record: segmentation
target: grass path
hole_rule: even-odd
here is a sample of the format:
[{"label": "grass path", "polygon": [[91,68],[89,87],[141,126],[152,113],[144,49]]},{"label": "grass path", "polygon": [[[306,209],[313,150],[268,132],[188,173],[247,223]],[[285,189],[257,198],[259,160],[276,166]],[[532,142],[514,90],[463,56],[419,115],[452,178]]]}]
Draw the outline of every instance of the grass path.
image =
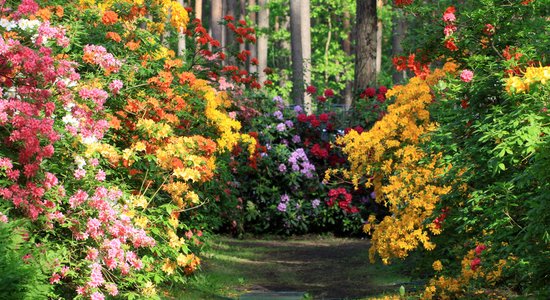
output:
[{"label": "grass path", "polygon": [[370,264],[368,260],[368,240],[310,237],[297,238],[289,240],[265,240],[251,239],[239,240],[226,237],[217,237],[210,250],[203,255],[203,270],[187,285],[185,290],[176,292],[176,299],[238,299],[240,295],[253,291],[292,291],[308,293],[313,299],[368,299],[368,297],[387,293],[397,293],[400,285],[408,283],[409,279],[401,273],[401,266],[384,266],[380,264]]}]

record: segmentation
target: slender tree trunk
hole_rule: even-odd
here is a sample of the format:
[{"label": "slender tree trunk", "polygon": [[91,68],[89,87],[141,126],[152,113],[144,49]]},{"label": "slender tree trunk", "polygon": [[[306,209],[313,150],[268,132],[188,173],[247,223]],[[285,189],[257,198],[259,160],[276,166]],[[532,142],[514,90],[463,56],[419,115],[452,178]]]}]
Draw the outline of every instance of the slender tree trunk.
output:
[{"label": "slender tree trunk", "polygon": [[258,72],[259,82],[263,84],[267,79],[267,74],[263,71],[267,68],[268,56],[268,36],[267,32],[269,29],[269,9],[268,5],[267,0],[259,0],[258,3],[260,7],[260,10],[258,14],[258,29],[259,29],[257,42],[258,60],[259,61],[258,68]]},{"label": "slender tree trunk", "polygon": [[221,42],[222,42],[222,29],[223,31],[222,25],[219,24],[219,21],[221,21],[223,17],[223,9],[222,0],[212,0],[211,2],[210,27],[212,34],[211,34],[213,38]]},{"label": "slender tree trunk", "polygon": [[195,0],[194,10],[195,14],[195,18],[202,20],[202,0]]},{"label": "slender tree trunk", "polygon": [[[245,20],[246,18],[246,10],[247,0],[238,0],[239,2],[239,15],[237,19],[240,20]],[[246,45],[244,43],[239,45],[239,52],[241,52],[245,50],[246,49]]]},{"label": "slender tree trunk", "polygon": [[[406,23],[405,19],[401,12],[400,12],[394,16],[392,34],[392,57],[400,56],[403,55],[403,50],[402,43],[404,39],[405,35]],[[405,77],[405,71],[400,71],[394,70],[392,76],[392,80],[394,84],[400,83],[404,81]]]},{"label": "slender tree trunk", "polygon": [[[178,35],[178,48],[177,55],[184,58],[186,46],[186,36],[184,31],[183,28],[179,30]],[[178,0],[179,3],[184,7],[185,7],[185,4],[184,0]]]},{"label": "slender tree trunk", "polygon": [[[351,56],[352,53],[351,48],[351,21],[350,23],[351,18],[350,13],[348,9],[346,9],[343,14],[343,21],[342,23],[344,31],[347,36],[343,40],[343,49],[346,55]],[[346,85],[344,92],[344,104],[346,110],[350,108],[352,103],[352,82],[348,81],[347,80]]]},{"label": "slender tree trunk", "polygon": [[[311,71],[312,67],[311,54],[311,29],[310,6],[310,0],[302,0],[301,5],[301,15],[302,19],[301,26],[302,53],[304,65],[303,69],[304,73],[304,85],[311,85]],[[304,97],[304,108],[307,113],[311,114],[313,110],[312,106],[312,102],[311,95],[305,92]]]},{"label": "slender tree trunk", "polygon": [[369,85],[375,83],[376,75],[376,68],[375,64],[376,56],[376,37],[377,25],[376,0],[356,0],[356,52],[355,67],[354,90],[356,93],[362,90]]},{"label": "slender tree trunk", "polygon": [[[248,45],[248,49],[250,52],[251,59],[253,57],[257,57],[258,55],[256,45],[255,43],[249,43]],[[256,12],[252,11],[248,11],[248,15],[251,22],[250,26],[256,27],[257,23],[257,21]],[[249,67],[249,71],[250,73],[254,73],[258,71],[258,67],[250,62]],[[248,0],[248,7],[250,8],[254,6],[256,6],[256,0]]]},{"label": "slender tree trunk", "polygon": [[311,101],[311,97],[305,93],[305,85],[310,84],[311,74],[310,70],[311,50],[309,4],[309,0],[291,0],[291,15],[290,19],[291,33],[292,74],[293,83],[292,92],[292,97],[295,103],[304,107],[305,111],[309,114],[312,112]]},{"label": "slender tree trunk", "polygon": [[[237,7],[237,0],[227,0],[226,2],[227,4],[225,8],[225,15],[231,16],[237,19],[236,15],[238,10]],[[226,26],[225,29],[225,47],[231,47],[235,42],[235,35],[233,31]],[[234,64],[234,60],[232,55],[227,55],[227,62],[230,64]]]},{"label": "slender tree trunk", "polygon": [[[376,74],[378,78],[378,74],[381,72],[382,60],[382,53],[383,31],[383,26],[382,19],[378,18],[378,15],[377,18],[377,23],[376,44]],[[377,0],[377,10],[382,8],[384,4],[383,0]]]},{"label": "slender tree trunk", "polygon": [[[278,67],[282,69],[288,70],[291,66],[290,62],[292,61],[291,43],[287,39],[281,40],[281,48],[285,50],[285,52],[290,54],[287,56],[279,57],[277,61],[278,61]],[[290,31],[290,16],[283,16],[284,19],[280,30]],[[282,72],[281,77],[279,84],[283,88],[289,81],[288,72]]]}]

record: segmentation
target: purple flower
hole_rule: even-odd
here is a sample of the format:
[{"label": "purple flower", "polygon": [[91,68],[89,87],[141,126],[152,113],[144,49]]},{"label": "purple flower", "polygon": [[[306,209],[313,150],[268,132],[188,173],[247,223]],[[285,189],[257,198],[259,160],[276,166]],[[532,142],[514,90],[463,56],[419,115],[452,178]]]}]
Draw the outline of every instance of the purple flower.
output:
[{"label": "purple flower", "polygon": [[290,199],[290,197],[286,194],[282,194],[284,195],[281,195],[280,199],[281,203],[287,203]]},{"label": "purple flower", "polygon": [[278,168],[281,173],[285,173],[287,169],[286,165],[284,164],[280,164]]},{"label": "purple flower", "polygon": [[281,203],[278,204],[277,209],[281,212],[286,212],[286,204],[281,202]]},{"label": "purple flower", "polygon": [[314,199],[311,204],[314,209],[318,207],[320,204],[320,200],[318,199]]},{"label": "purple flower", "polygon": [[376,197],[376,193],[373,191],[372,193],[371,191],[370,197],[373,199],[377,198]]},{"label": "purple flower", "polygon": [[292,138],[292,142],[295,143],[300,143],[301,141],[301,139],[299,135],[294,135]]},{"label": "purple flower", "polygon": [[276,129],[280,132],[282,132],[286,130],[286,125],[283,123],[279,123],[278,125],[277,123]]},{"label": "purple flower", "polygon": [[292,121],[291,120],[287,120],[284,122],[285,124],[288,128],[292,128],[294,125]]},{"label": "purple flower", "polygon": [[297,105],[294,107],[294,111],[297,113],[299,113],[303,112],[303,110],[301,106]]},{"label": "purple flower", "polygon": [[282,112],[279,110],[278,110],[274,112],[273,115],[273,116],[279,120],[283,120],[284,117]]}]

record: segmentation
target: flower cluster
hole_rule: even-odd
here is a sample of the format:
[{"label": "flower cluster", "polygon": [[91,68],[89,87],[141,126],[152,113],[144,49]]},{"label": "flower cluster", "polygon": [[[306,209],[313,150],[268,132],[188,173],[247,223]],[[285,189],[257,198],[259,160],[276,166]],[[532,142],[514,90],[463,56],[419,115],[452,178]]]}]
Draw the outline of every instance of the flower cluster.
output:
[{"label": "flower cluster", "polygon": [[315,174],[315,167],[309,160],[303,148],[298,148],[289,155],[288,162],[291,167],[292,171],[299,172],[303,174],[308,178],[313,178]]}]

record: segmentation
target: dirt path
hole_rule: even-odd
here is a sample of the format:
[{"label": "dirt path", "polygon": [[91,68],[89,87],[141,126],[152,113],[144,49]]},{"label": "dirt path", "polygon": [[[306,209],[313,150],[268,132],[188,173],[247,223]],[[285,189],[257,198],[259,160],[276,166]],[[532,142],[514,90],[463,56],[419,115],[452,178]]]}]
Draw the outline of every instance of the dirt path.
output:
[{"label": "dirt path", "polygon": [[239,277],[244,284],[239,289],[246,290],[292,291],[307,292],[316,299],[358,299],[386,292],[396,292],[400,284],[409,280],[394,267],[390,268],[377,264],[370,264],[368,260],[368,248],[369,244],[367,240],[327,238],[328,239],[308,238],[292,240],[239,240],[227,238],[222,238],[220,244],[214,247],[215,253],[211,259],[205,259],[205,271],[225,271]]}]

